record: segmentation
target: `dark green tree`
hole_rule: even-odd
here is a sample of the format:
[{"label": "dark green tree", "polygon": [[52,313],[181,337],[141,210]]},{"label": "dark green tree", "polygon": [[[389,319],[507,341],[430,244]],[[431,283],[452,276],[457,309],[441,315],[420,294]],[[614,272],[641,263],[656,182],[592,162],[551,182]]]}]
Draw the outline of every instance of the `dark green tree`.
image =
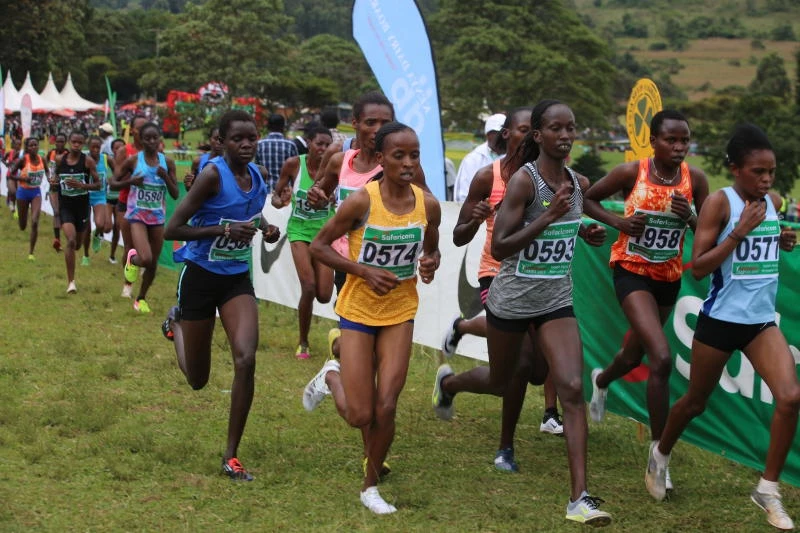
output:
[{"label": "dark green tree", "polygon": [[291,68],[291,51],[295,46],[294,37],[286,32],[292,20],[283,13],[283,2],[279,0],[210,0],[202,5],[187,4],[185,12],[178,16],[178,23],[160,33],[159,52],[155,70],[143,74],[139,80],[142,87],[161,96],[169,89],[193,91],[208,81],[219,81],[228,85],[232,96],[247,95],[268,98],[286,86],[285,72]]},{"label": "dark green tree", "polygon": [[607,45],[582,23],[576,13],[558,0],[544,0],[522,4],[512,0],[440,0],[439,10],[428,22],[439,72],[441,97],[446,123],[456,122],[465,128],[474,127],[482,110],[501,111],[521,105],[530,105],[545,97],[558,97],[571,105],[581,126],[604,124],[612,106],[611,85],[616,72],[610,61],[611,55]]},{"label": "dark green tree", "polygon": [[755,77],[749,87],[752,91],[761,95],[775,97],[782,100],[788,101],[791,96],[792,89],[783,58],[778,54],[774,52],[762,58],[759,63]]}]

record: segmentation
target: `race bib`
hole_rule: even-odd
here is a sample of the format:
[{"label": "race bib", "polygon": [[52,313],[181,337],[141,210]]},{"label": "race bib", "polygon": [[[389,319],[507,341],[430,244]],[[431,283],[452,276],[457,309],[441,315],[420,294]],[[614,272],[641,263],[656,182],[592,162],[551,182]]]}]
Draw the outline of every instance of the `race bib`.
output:
[{"label": "race bib", "polygon": [[341,204],[347,197],[358,189],[358,188],[347,187],[340,184],[337,189],[337,205],[341,205]]},{"label": "race bib", "polygon": [[392,272],[401,280],[415,278],[417,261],[422,252],[422,246],[424,231],[423,226],[411,226],[404,228],[389,228],[367,225],[364,230],[363,238],[357,262],[363,264],[384,269]]},{"label": "race bib", "polygon": [[79,196],[89,194],[86,190],[78,188],[72,188],[65,184],[67,180],[77,180],[83,182],[85,179],[85,174],[81,173],[76,174],[60,174],[59,178],[62,196]]},{"label": "race bib", "polygon": [[580,225],[580,220],[551,224],[524,249],[520,252],[515,273],[518,277],[549,279],[555,279],[562,278],[569,273],[574,252],[575,243]]},{"label": "race bib", "polygon": [[[242,261],[246,262],[250,258],[252,242],[246,242],[238,241],[220,234],[212,243],[209,252],[208,259],[211,261]],[[248,220],[235,220],[222,218],[219,225],[247,222]],[[260,213],[249,220],[254,223],[258,228],[261,218]]]},{"label": "race bib", "polygon": [[295,194],[292,216],[299,219],[308,220],[323,220],[328,218],[329,214],[329,209],[327,206],[324,208],[319,210],[314,208],[308,203],[307,196],[307,191],[302,190],[298,190]]},{"label": "race bib", "polygon": [[[736,247],[732,258],[731,279],[751,279],[777,277],[779,268],[779,252],[780,228],[778,220],[765,220],[748,234]],[[738,219],[734,224],[734,229],[738,223]]]},{"label": "race bib", "polygon": [[106,173],[102,171],[97,171],[98,176],[100,179],[101,184],[101,188],[100,190],[101,192],[105,190],[107,185],[106,177]]},{"label": "race bib", "polygon": [[163,209],[164,193],[165,189],[165,185],[144,183],[141,185],[136,186],[136,208],[143,210],[159,210]]},{"label": "race bib", "polygon": [[29,180],[29,186],[35,187],[36,186],[40,186],[44,178],[45,174],[45,170],[38,170],[36,171],[28,171],[27,176]]},{"label": "race bib", "polygon": [[652,263],[662,263],[679,256],[683,236],[686,229],[686,222],[679,217],[671,213],[641,210],[636,209],[634,215],[644,214],[646,218],[644,230],[638,237],[629,236],[628,241],[627,254],[639,256]]}]

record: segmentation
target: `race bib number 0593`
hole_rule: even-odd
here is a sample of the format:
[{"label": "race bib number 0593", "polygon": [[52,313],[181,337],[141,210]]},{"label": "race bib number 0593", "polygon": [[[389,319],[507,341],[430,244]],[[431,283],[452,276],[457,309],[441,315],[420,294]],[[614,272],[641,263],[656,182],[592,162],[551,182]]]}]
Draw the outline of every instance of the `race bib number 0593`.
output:
[{"label": "race bib number 0593", "polygon": [[416,263],[422,251],[423,228],[419,226],[412,226],[405,228],[388,228],[367,225],[364,230],[361,248],[357,262],[391,271],[401,280],[413,278],[416,274]]},{"label": "race bib number 0593", "polygon": [[[774,277],[778,275],[779,261],[780,226],[778,220],[765,220],[745,237],[737,246],[733,254],[731,275],[732,279],[750,279]],[[739,223],[735,220],[734,227]]]},{"label": "race bib number 0593", "polygon": [[552,279],[562,278],[569,273],[572,259],[574,255],[575,242],[580,225],[580,220],[556,223],[550,225],[534,240],[524,249],[520,252],[517,264],[516,275],[522,277]]},{"label": "race bib number 0593", "polygon": [[640,210],[636,209],[635,215],[644,214],[646,218],[643,233],[637,237],[629,236],[628,241],[627,254],[632,255],[637,255],[653,263],[665,262],[676,257],[680,254],[680,248],[687,223],[675,215],[670,213]]}]

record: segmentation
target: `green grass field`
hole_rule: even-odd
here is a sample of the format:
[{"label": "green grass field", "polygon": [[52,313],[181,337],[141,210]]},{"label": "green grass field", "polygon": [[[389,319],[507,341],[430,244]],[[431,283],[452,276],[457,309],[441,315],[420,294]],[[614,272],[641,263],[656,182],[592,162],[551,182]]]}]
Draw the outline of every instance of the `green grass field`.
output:
[{"label": "green grass field", "polygon": [[[465,394],[456,398],[456,418],[449,424],[436,419],[430,406],[430,390],[439,355],[433,349],[416,347],[398,411],[396,440],[388,458],[394,470],[382,486],[382,494],[400,509],[390,517],[374,517],[359,503],[361,450],[360,437],[338,417],[329,399],[313,413],[304,412],[300,401],[302,388],[323,362],[329,320],[315,319],[312,329],[313,359],[299,362],[292,356],[296,334],[293,309],[261,302],[256,395],[239,456],[256,478],[251,484],[235,484],[218,474],[224,442],[232,369],[228,345],[219,325],[214,339],[212,377],[204,391],[191,391],[178,370],[171,344],[161,337],[160,322],[174,299],[177,272],[161,270],[151,291],[152,315],[136,315],[129,300],[120,298],[121,268],[107,263],[107,245],[87,267],[77,267],[77,295],[67,296],[63,257],[50,249],[50,219],[43,216],[36,263],[26,261],[27,239],[4,209],[0,214],[0,298],[4,320],[0,321],[0,530],[5,531],[390,531],[580,531],[581,526],[563,520],[568,494],[568,477],[563,440],[537,431],[543,407],[541,390],[531,388],[518,428],[516,446],[521,474],[504,476],[491,466],[499,435],[499,399]],[[616,522],[611,531],[648,532],[718,531],[743,532],[768,530],[763,513],[748,500],[758,473],[681,442],[675,450],[671,473],[677,489],[670,502],[654,503],[642,484],[648,443],[637,439],[637,423],[610,414],[604,425],[590,424],[588,481],[593,494],[603,497]],[[783,487],[785,505],[795,517],[800,516],[800,489]],[[470,369],[476,362],[456,356],[455,370]]]}]

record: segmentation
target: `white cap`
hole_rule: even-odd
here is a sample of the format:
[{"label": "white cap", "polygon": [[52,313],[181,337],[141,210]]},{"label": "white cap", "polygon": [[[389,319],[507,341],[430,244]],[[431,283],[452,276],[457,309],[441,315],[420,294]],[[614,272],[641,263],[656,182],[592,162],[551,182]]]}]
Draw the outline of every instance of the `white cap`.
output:
[{"label": "white cap", "polygon": [[487,134],[492,131],[501,131],[506,120],[506,116],[501,113],[497,113],[499,114],[494,114],[488,117],[485,122],[484,133]]},{"label": "white cap", "polygon": [[107,122],[105,123],[104,123],[99,126],[99,130],[113,135],[114,131],[113,126],[109,123]]}]

